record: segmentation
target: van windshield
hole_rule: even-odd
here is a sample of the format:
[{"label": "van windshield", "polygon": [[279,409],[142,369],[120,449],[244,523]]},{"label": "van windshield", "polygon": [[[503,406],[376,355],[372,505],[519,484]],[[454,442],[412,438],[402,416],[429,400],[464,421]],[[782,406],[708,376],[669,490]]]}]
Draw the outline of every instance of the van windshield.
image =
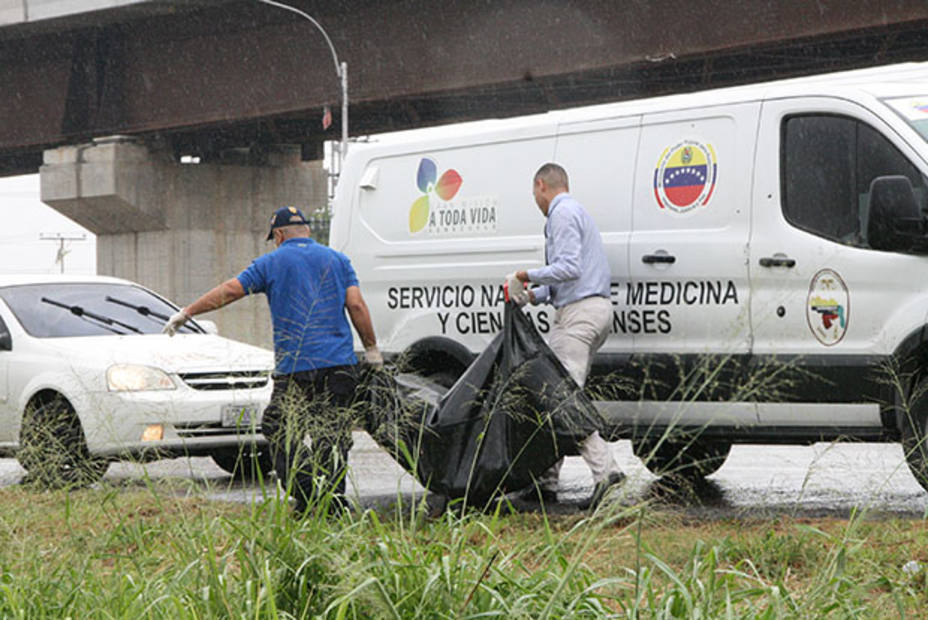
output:
[{"label": "van windshield", "polygon": [[883,101],[916,130],[923,139],[928,141],[928,95],[915,95],[903,97],[884,99]]}]

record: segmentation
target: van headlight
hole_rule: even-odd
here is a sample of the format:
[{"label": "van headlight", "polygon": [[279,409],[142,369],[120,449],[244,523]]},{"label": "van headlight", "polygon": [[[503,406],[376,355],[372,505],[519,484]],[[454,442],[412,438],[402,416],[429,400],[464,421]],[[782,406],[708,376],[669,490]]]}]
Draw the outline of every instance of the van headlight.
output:
[{"label": "van headlight", "polygon": [[176,386],[167,373],[157,368],[139,365],[121,364],[109,367],[106,374],[108,389],[112,391],[138,391],[161,390],[174,390]]}]

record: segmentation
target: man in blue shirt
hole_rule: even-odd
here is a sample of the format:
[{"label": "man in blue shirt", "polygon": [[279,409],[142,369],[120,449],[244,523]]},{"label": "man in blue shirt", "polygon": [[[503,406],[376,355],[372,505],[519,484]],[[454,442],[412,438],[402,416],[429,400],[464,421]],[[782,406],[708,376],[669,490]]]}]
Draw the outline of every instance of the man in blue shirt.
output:
[{"label": "man in blue shirt", "polygon": [[[222,307],[249,294],[263,293],[267,296],[273,323],[275,359],[274,387],[271,400],[262,417],[262,431],[268,439],[278,477],[296,500],[296,514],[302,515],[312,499],[327,491],[333,492],[334,504],[343,504],[347,458],[351,443],[352,420],[347,411],[357,386],[356,363],[352,334],[345,311],[357,331],[365,348],[365,362],[378,366],[383,364],[368,309],[361,294],[356,275],[347,256],[311,240],[308,222],[296,207],[281,207],[272,216],[268,240],[274,239],[277,250],[257,258],[236,277],[227,280],[169,318],[163,331],[171,335],[192,316]],[[316,488],[314,477],[323,482],[323,488]],[[308,450],[305,441],[307,434],[311,443]]]},{"label": "man in blue shirt", "polygon": [[[548,162],[536,172],[533,181],[533,194],[537,205],[546,218],[545,233],[545,249],[546,265],[537,269],[521,270],[507,276],[507,286],[512,300],[521,305],[531,300],[532,304],[549,303],[557,309],[548,344],[578,385],[583,387],[595,352],[602,346],[609,332],[613,315],[610,297],[610,270],[599,232],[590,215],[569,193],[567,172],[560,165]],[[596,507],[610,486],[620,483],[624,478],[608,446],[597,431],[580,444],[580,453],[592,471],[595,485],[593,494],[581,507]],[[539,481],[539,493],[546,503],[555,502],[561,459]],[[527,290],[523,286],[531,282],[540,285]]]}]

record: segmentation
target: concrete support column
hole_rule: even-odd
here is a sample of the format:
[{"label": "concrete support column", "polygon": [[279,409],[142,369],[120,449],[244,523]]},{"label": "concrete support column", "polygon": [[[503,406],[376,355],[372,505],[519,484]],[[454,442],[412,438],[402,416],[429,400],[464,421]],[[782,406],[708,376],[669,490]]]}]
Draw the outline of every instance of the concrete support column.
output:
[{"label": "concrete support column", "polygon": [[[180,164],[124,137],[46,151],[40,172],[42,201],[97,234],[97,273],[133,280],[184,306],[212,287],[242,271],[254,257],[274,249],[265,239],[270,215],[278,206],[295,205],[308,214],[326,203],[326,175],[320,162],[301,162],[299,149],[282,148],[270,154],[266,165]],[[268,348],[272,348],[272,330],[265,296],[248,296],[228,307],[202,316],[216,322],[222,335]]]}]

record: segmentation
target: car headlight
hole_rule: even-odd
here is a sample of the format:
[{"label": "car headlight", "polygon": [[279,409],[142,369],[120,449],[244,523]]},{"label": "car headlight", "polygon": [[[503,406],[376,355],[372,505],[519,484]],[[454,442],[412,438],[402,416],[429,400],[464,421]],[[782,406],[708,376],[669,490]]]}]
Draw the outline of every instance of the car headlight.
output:
[{"label": "car headlight", "polygon": [[109,367],[106,374],[108,389],[112,391],[137,391],[160,390],[174,390],[176,386],[168,374],[157,368],[139,365],[120,364]]}]

